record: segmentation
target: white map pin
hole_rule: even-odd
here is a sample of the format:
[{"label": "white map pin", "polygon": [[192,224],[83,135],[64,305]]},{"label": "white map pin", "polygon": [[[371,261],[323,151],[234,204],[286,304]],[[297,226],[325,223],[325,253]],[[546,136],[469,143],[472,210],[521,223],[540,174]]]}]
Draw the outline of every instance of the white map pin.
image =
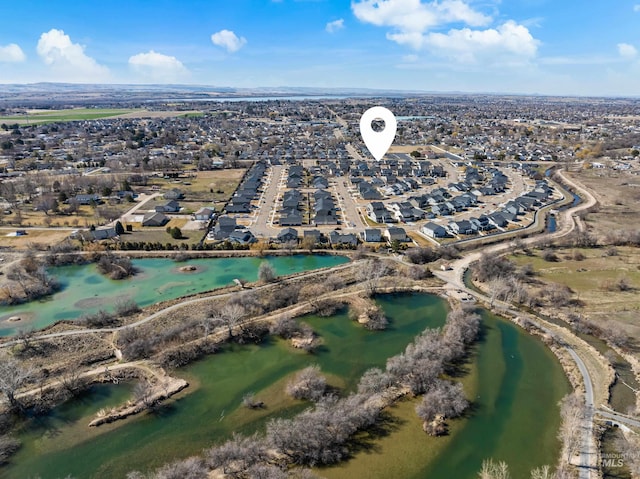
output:
[{"label": "white map pin", "polygon": [[[391,111],[383,107],[377,106],[369,109],[363,114],[360,120],[360,132],[365,144],[372,155],[379,162],[386,153],[393,142],[396,134],[397,126],[397,122],[395,116]],[[371,125],[373,121],[378,119],[384,121],[385,125],[383,130],[379,132],[374,131]]]}]

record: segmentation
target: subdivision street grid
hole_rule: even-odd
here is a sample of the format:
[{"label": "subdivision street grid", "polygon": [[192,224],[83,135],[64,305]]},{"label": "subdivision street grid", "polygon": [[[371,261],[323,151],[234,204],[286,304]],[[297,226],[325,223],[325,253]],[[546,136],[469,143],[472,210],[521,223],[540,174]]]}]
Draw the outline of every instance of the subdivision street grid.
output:
[{"label": "subdivision street grid", "polygon": [[[446,176],[433,178],[433,183],[396,195],[381,195],[379,200],[367,200],[363,198],[353,177],[347,175],[323,176],[326,180],[326,188],[307,185],[291,187],[287,180],[291,167],[287,165],[277,165],[267,166],[263,182],[256,198],[252,202],[252,208],[244,213],[226,213],[226,215],[236,218],[238,225],[245,226],[258,238],[275,238],[283,228],[291,226],[297,229],[302,237],[302,230],[317,229],[325,233],[338,229],[343,233],[355,233],[360,237],[366,229],[376,228],[383,231],[389,227],[402,227],[410,236],[419,235],[428,242],[429,238],[421,229],[428,221],[448,229],[452,223],[479,217],[487,217],[500,212],[511,203],[536,188],[536,181],[513,165],[496,164],[491,171],[503,173],[506,180],[504,191],[490,195],[483,195],[475,185],[470,185],[473,193],[467,191],[467,196],[472,196],[475,203],[443,215],[434,215],[431,211],[431,205],[425,202],[420,207],[416,206],[421,199],[433,192],[446,192],[445,202],[464,193],[455,186],[465,181],[465,172],[470,168],[467,161],[442,158],[428,161],[433,165],[442,167]],[[533,211],[547,203],[538,203],[528,211],[523,208],[507,222],[489,231],[475,229],[471,235],[449,231],[450,240],[456,240],[526,227],[533,219]],[[283,199],[292,192],[301,195],[304,202],[308,197],[311,207],[299,208],[300,224],[280,224]],[[332,213],[336,219],[326,224],[314,221],[314,195],[325,190],[332,200]],[[382,222],[373,221],[369,212],[372,203],[381,202],[389,216]],[[397,209],[411,205],[413,216],[408,218],[399,217]],[[311,168],[305,171],[320,171],[319,176],[326,173],[320,169]],[[419,164],[421,160],[413,160],[412,164]],[[550,196],[548,202],[559,197]],[[318,176],[309,172],[309,177]],[[368,161],[372,168],[375,163]]]}]

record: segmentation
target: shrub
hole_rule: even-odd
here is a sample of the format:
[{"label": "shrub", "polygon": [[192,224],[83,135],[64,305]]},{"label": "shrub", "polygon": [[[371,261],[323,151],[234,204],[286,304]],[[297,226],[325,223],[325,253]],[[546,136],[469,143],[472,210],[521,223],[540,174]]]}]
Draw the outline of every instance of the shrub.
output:
[{"label": "shrub", "polygon": [[580,251],[574,251],[572,256],[573,260],[578,261],[582,261],[587,257]]},{"label": "shrub", "polygon": [[315,364],[304,369],[297,374],[294,379],[287,384],[286,388],[287,394],[297,399],[301,399],[315,401],[319,401],[325,394],[327,387],[327,382],[320,372],[320,368]]},{"label": "shrub", "polygon": [[260,265],[258,271],[258,277],[259,281],[264,282],[270,282],[274,281],[276,277],[274,268],[271,264],[264,260]]},{"label": "shrub", "polygon": [[119,321],[114,315],[103,310],[99,310],[96,314],[85,315],[80,318],[80,322],[81,322],[88,327],[93,328],[101,328],[113,326],[119,323]]},{"label": "shrub", "polygon": [[134,300],[131,299],[117,302],[115,306],[115,311],[116,315],[125,317],[130,316],[139,312],[140,312],[140,308]]},{"label": "shrub", "polygon": [[406,253],[407,259],[411,262],[415,264],[424,264],[432,262],[438,259],[439,256],[436,251],[429,247],[418,247],[408,249]]}]

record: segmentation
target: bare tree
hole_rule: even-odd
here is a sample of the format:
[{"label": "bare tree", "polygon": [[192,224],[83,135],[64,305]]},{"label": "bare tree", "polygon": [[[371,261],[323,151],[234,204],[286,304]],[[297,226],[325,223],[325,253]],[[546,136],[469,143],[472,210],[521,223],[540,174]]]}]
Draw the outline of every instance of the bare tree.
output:
[{"label": "bare tree", "polygon": [[391,374],[378,368],[373,368],[366,371],[361,378],[358,387],[358,393],[363,394],[372,394],[379,393],[392,386],[394,382]]},{"label": "bare tree", "polygon": [[561,424],[558,436],[564,447],[566,454],[565,460],[568,464],[572,456],[578,452],[582,437],[582,433],[581,428],[585,413],[584,404],[577,394],[573,393],[564,397],[560,402],[560,406]]},{"label": "bare tree", "polygon": [[223,473],[235,477],[247,470],[251,466],[264,462],[267,452],[263,442],[256,437],[250,437],[246,438],[234,433],[232,439],[221,445],[210,449],[205,452],[205,460],[207,465],[213,469],[222,468]]},{"label": "bare tree", "polygon": [[143,378],[135,384],[133,391],[133,397],[136,402],[140,402],[147,408],[151,407],[156,403],[153,399],[153,393],[154,388],[150,380],[146,378]]},{"label": "bare tree", "polygon": [[222,308],[221,312],[221,318],[227,326],[229,334],[229,337],[233,337],[233,329],[239,325],[242,319],[246,313],[245,308],[241,305],[235,302],[230,301]]},{"label": "bare tree", "polygon": [[509,472],[508,465],[504,462],[495,462],[491,459],[483,461],[482,467],[479,473],[479,479],[510,479],[511,477]]},{"label": "bare tree", "polygon": [[193,457],[166,465],[157,470],[150,479],[201,479],[207,477],[209,472],[205,465],[203,460],[199,458]]},{"label": "bare tree", "polygon": [[538,468],[531,470],[531,479],[555,479],[555,475],[551,470],[550,466],[545,465]]},{"label": "bare tree", "polygon": [[75,367],[72,367],[60,376],[60,381],[65,390],[72,396],[77,396],[85,388],[88,383],[88,380],[80,374],[79,370]]},{"label": "bare tree", "polygon": [[294,379],[287,384],[286,390],[289,395],[297,399],[303,399],[315,401],[319,401],[326,392],[327,384],[325,377],[320,372],[320,368],[315,364],[304,369],[297,374]]},{"label": "bare tree", "polygon": [[302,249],[306,249],[309,253],[313,252],[316,242],[314,237],[310,236],[307,236],[302,239],[300,246]]},{"label": "bare tree", "polygon": [[381,278],[387,274],[388,269],[385,263],[376,258],[372,259],[369,259],[363,262],[358,270],[357,277],[358,280],[364,283],[365,289],[368,296],[372,296],[376,293]]},{"label": "bare tree", "polygon": [[441,416],[445,418],[453,418],[459,416],[468,406],[468,402],[465,397],[463,389],[461,384],[442,380],[436,380],[434,384],[424,396],[421,402],[416,407],[416,411],[419,417],[424,421],[431,421],[437,416]]},{"label": "bare tree", "polygon": [[12,455],[19,449],[20,445],[20,441],[11,436],[7,435],[0,435],[0,464],[5,464]]},{"label": "bare tree", "polygon": [[276,277],[275,271],[272,265],[266,261],[263,261],[260,265],[258,271],[258,278],[261,282],[265,282],[265,283],[274,281]]},{"label": "bare tree", "polygon": [[0,360],[0,393],[5,395],[9,404],[12,409],[22,409],[21,404],[16,396],[17,391],[29,381],[33,377],[32,370],[25,367],[13,357],[4,355]]}]

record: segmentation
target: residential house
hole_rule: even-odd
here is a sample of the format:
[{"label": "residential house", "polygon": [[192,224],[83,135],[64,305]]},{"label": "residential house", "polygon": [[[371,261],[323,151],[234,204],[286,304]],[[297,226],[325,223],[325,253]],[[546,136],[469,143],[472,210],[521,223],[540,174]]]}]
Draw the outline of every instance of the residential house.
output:
[{"label": "residential house", "polygon": [[156,206],[155,209],[156,212],[165,213],[173,213],[178,212],[180,211],[180,207],[179,203],[175,200],[171,200],[164,203],[166,204]]},{"label": "residential house", "polygon": [[405,242],[410,241],[409,237],[408,237],[404,228],[398,227],[389,227],[384,231],[383,235],[390,243],[394,241]]},{"label": "residential house", "polygon": [[284,243],[296,241],[297,243],[298,235],[298,231],[293,228],[285,228],[279,232],[276,238],[276,242]]},{"label": "residential house", "polygon": [[368,228],[361,233],[361,237],[363,242],[382,242],[382,233],[380,229],[374,228]]},{"label": "residential house", "polygon": [[357,246],[358,242],[357,236],[354,234],[342,234],[335,230],[332,230],[329,235],[329,241],[331,245],[340,245]]},{"label": "residential house", "polygon": [[439,216],[444,216],[449,215],[454,211],[450,208],[444,203],[434,205],[431,209],[432,213]]},{"label": "residential house", "polygon": [[193,216],[194,220],[199,221],[208,221],[213,217],[214,213],[214,208],[207,207],[203,207],[201,208],[195,212]]},{"label": "residential house", "polygon": [[317,176],[312,179],[311,186],[314,188],[321,189],[328,188],[329,183],[327,179],[321,176]]},{"label": "residential house", "polygon": [[99,240],[110,239],[118,237],[118,235],[116,232],[115,227],[108,227],[104,228],[97,228],[93,231],[90,231],[90,235],[93,240]]},{"label": "residential house", "polygon": [[143,216],[142,226],[163,226],[171,220],[167,216],[160,212],[149,212]]},{"label": "residential house", "polygon": [[460,221],[453,221],[448,224],[449,229],[455,234],[460,234],[469,235],[477,233],[477,229],[470,221],[466,220],[462,220]]},{"label": "residential house", "polygon": [[487,216],[489,220],[489,223],[499,228],[503,228],[507,225],[507,221],[503,215],[499,212],[495,212],[488,215]]},{"label": "residential house", "polygon": [[323,242],[323,238],[324,238],[322,234],[319,230],[313,229],[315,230],[305,230],[303,233],[303,240],[310,237],[314,239],[315,244],[317,244]]},{"label": "residential house", "polygon": [[227,238],[231,243],[235,243],[243,245],[250,244],[257,241],[255,237],[252,232],[247,229],[236,229],[231,232]]},{"label": "residential house", "polygon": [[366,207],[367,216],[373,221],[377,223],[391,223],[395,222],[395,220],[382,202],[371,202]]},{"label": "residential house", "polygon": [[79,194],[74,197],[75,202],[80,205],[88,205],[92,203],[101,203],[100,195],[96,194]]},{"label": "residential house", "polygon": [[433,238],[445,238],[447,235],[446,229],[440,225],[432,222],[427,222],[420,230],[427,236]]},{"label": "residential house", "polygon": [[221,240],[228,238],[231,233],[235,230],[237,226],[236,219],[232,217],[226,216],[220,216],[214,226],[209,235],[212,239]]},{"label": "residential house", "polygon": [[184,194],[181,190],[177,188],[174,188],[164,193],[163,196],[165,200],[179,200],[184,198]]},{"label": "residential house", "polygon": [[280,226],[301,226],[303,221],[301,213],[296,209],[290,209],[281,211],[281,215],[279,221]]}]

